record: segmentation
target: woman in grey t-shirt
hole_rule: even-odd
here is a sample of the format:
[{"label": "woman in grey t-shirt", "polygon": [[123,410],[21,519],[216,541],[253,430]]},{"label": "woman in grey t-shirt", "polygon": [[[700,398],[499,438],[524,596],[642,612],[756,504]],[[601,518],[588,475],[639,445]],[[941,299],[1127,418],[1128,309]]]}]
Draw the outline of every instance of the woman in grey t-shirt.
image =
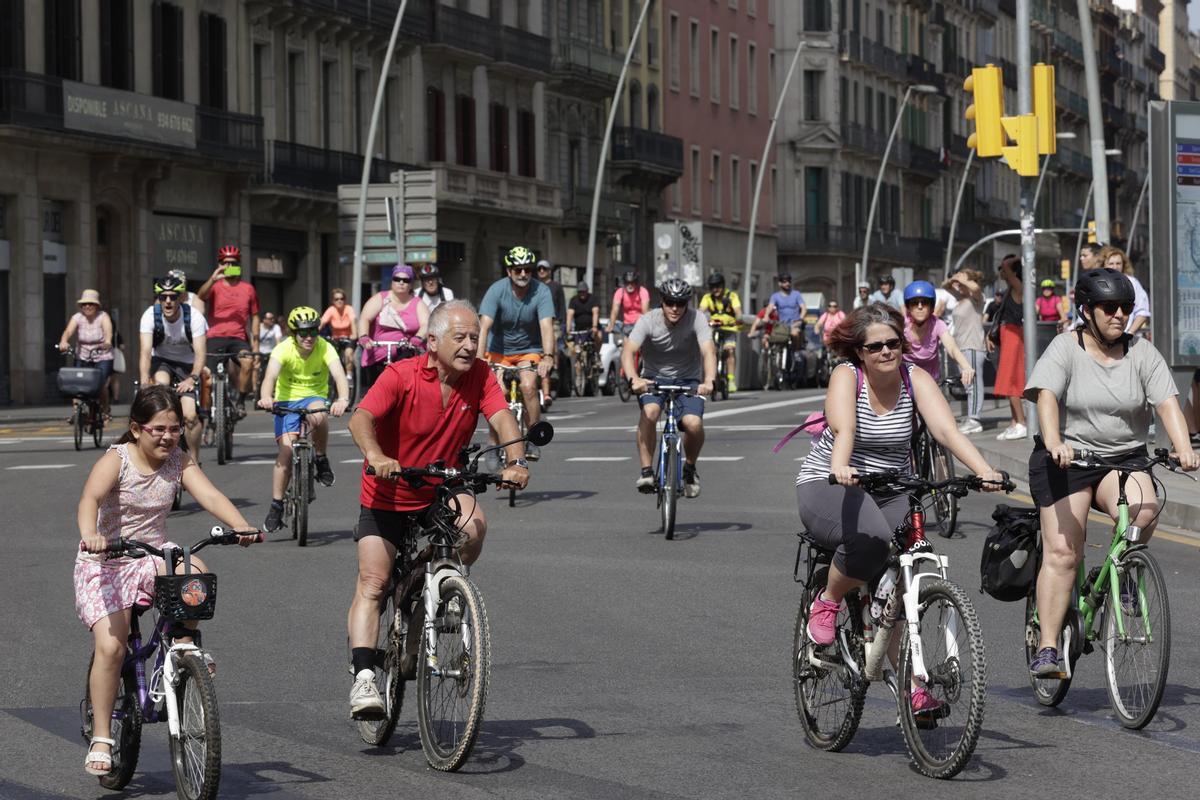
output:
[{"label": "woman in grey t-shirt", "polygon": [[[1037,596],[1041,642],[1029,669],[1036,676],[1059,672],[1057,642],[1083,551],[1087,516],[1091,505],[1117,519],[1118,475],[1111,470],[1067,469],[1078,449],[1089,449],[1111,461],[1143,463],[1147,455],[1145,444],[1154,410],[1158,413],[1183,467],[1190,471],[1200,467],[1200,457],[1193,451],[1170,372],[1162,355],[1146,340],[1127,336],[1123,331],[1134,304],[1134,289],[1126,277],[1113,269],[1091,269],[1079,278],[1074,295],[1083,327],[1056,337],[1035,366],[1024,392],[1025,399],[1036,402],[1041,434],[1029,461],[1030,492],[1040,509],[1044,561],[1038,575]],[[1143,540],[1150,538],[1159,508],[1153,485],[1148,473],[1132,474],[1127,488],[1132,524],[1141,528]]]}]

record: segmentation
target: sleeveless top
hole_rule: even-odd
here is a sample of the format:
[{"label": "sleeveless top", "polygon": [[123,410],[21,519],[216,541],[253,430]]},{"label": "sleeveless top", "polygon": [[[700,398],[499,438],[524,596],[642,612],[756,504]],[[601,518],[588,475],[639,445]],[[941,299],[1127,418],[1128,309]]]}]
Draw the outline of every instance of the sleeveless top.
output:
[{"label": "sleeveless top", "polygon": [[1056,322],[1061,320],[1061,298],[1056,295],[1052,295],[1049,297],[1040,294],[1036,299],[1036,304],[1039,316],[1039,321],[1048,322]]},{"label": "sleeveless top", "polygon": [[111,347],[100,349],[105,339],[102,322],[108,315],[103,311],[99,311],[90,322],[82,312],[74,313],[73,318],[77,324],[77,352],[79,361],[94,362],[112,360],[114,355]]},{"label": "sleeveless top", "polygon": [[[402,311],[396,309],[390,298],[391,291],[380,292],[383,308],[371,323],[371,338],[377,341],[409,341],[416,346],[422,344],[416,335],[420,328],[417,306],[423,302],[414,295]],[[387,361],[387,348],[377,347],[364,350],[362,365],[367,366]]]},{"label": "sleeveless top", "polygon": [[[188,456],[179,448],[174,449],[157,471],[147,475],[142,474],[130,460],[128,449],[137,445],[130,443],[113,445],[110,449],[117,452],[121,460],[118,483],[100,503],[97,519],[97,532],[112,541],[121,536],[143,542],[161,548],[166,541],[166,523]],[[104,560],[104,554],[81,553],[76,558],[97,561]],[[108,560],[110,564],[127,561],[126,557]]]},{"label": "sleeveless top", "polygon": [[[914,402],[902,380],[900,394],[894,409],[882,415],[877,414],[871,406],[868,394],[868,384],[865,378],[857,400],[855,438],[849,465],[861,472],[873,472],[888,469],[898,469],[911,473],[910,448],[914,422]],[[833,429],[826,428],[813,446],[803,463],[796,479],[796,485],[813,481],[827,481],[830,470],[834,438]],[[857,369],[851,365],[845,364],[837,368]],[[912,365],[904,364],[909,371],[911,384]]]}]

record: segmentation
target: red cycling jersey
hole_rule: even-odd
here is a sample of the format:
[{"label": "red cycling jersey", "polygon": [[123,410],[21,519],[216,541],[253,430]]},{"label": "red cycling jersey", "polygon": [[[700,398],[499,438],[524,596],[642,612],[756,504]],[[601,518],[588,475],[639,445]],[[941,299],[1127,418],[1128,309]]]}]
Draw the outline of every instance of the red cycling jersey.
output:
[{"label": "red cycling jersey", "polygon": [[639,287],[637,291],[632,293],[627,291],[624,287],[619,287],[614,294],[611,307],[615,322],[633,325],[643,314],[643,306],[649,303],[649,291],[644,287]]}]

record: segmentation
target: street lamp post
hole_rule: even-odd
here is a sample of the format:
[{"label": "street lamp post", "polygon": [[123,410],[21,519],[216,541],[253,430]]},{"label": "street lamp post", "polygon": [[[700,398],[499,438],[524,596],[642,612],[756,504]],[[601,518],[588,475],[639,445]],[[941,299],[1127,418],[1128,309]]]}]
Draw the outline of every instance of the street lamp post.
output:
[{"label": "street lamp post", "polygon": [[956,232],[961,203],[964,193],[966,183],[971,170],[976,153],[975,148],[970,148],[970,152],[961,177],[951,221],[945,255],[943,281],[950,277],[950,263]]},{"label": "street lamp post", "polygon": [[[1047,172],[1047,166],[1052,154],[1046,154],[1042,161],[1040,174],[1033,198],[1032,205],[1032,209],[1035,216],[1039,197]],[[1060,140],[1074,140],[1077,134],[1068,131],[1056,133],[1056,138]]]},{"label": "street lamp post", "polygon": [[915,91],[919,93],[930,94],[937,93],[937,88],[927,84],[914,84],[907,87],[891,130],[890,135],[881,162],[871,201],[866,228],[862,258],[856,278],[856,286],[866,279],[872,227],[877,208],[880,190],[890,152],[898,132],[903,115],[911,95]]},{"label": "street lamp post", "polygon": [[750,309],[750,289],[752,281],[752,256],[761,192],[767,170],[768,161],[779,117],[782,111],[790,83],[796,70],[801,53],[806,49],[831,49],[831,45],[825,41],[810,41],[799,41],[780,90],[774,112],[764,144],[753,196],[747,240],[745,259],[742,304],[743,309]]}]

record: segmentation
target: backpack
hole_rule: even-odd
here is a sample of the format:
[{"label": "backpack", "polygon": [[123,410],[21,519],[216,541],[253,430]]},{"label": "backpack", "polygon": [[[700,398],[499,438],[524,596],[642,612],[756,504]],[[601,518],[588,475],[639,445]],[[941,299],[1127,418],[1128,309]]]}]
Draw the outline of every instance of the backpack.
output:
[{"label": "backpack", "polygon": [[[158,347],[165,339],[165,327],[162,306],[156,302],[152,307],[154,325],[152,342],[154,347]],[[186,338],[190,345],[193,341],[193,335],[191,323],[191,316],[192,308],[190,303],[182,303],[183,325]]]},{"label": "backpack", "polygon": [[981,591],[1004,603],[1024,600],[1034,589],[1040,559],[1039,540],[1040,524],[1038,508],[1016,508],[999,503],[991,516],[996,524],[989,529],[983,546],[980,569],[981,577]]},{"label": "backpack", "polygon": [[[823,413],[818,411],[810,414],[802,423],[787,434],[773,447],[772,452],[777,453],[793,438],[801,432],[809,432],[814,445],[828,426],[826,417]],[[900,373],[903,386],[912,400],[913,405],[914,427],[912,441],[916,441],[921,423],[920,416],[916,412],[916,403],[912,388],[910,375],[907,363],[903,363]],[[857,367],[853,367],[856,374],[856,384],[855,399],[861,394],[863,386],[863,371]]]}]

